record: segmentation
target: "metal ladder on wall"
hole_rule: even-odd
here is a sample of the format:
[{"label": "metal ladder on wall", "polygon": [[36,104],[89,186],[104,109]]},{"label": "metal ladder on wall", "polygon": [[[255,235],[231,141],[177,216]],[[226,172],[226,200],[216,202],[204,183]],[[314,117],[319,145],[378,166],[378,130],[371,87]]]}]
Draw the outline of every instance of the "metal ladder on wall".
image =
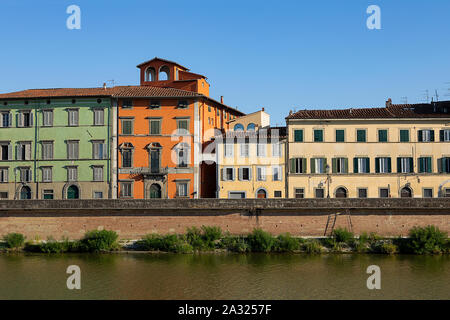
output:
[{"label": "metal ladder on wall", "polygon": [[327,221],[324,233],[324,236],[331,236],[333,233],[336,222],[338,216],[342,215],[346,216],[347,225],[348,227],[348,231],[353,232],[353,226],[350,211],[346,210],[347,211],[343,214],[341,212],[333,213],[328,215]]}]

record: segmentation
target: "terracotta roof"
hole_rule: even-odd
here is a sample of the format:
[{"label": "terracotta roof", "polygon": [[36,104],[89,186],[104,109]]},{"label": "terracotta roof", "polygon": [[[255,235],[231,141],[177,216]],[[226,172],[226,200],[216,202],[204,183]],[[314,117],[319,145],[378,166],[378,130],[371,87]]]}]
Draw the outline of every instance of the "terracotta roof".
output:
[{"label": "terracotta roof", "polygon": [[113,88],[113,97],[178,97],[199,97],[203,96],[203,95],[190,91],[172,88],[168,88],[147,86],[118,86]]},{"label": "terracotta roof", "polygon": [[156,57],[152,59],[139,64],[138,66],[137,64],[137,68],[140,68],[141,66],[151,62],[155,60],[159,60],[164,62],[176,65],[181,68],[185,69],[186,71],[189,70],[189,69],[173,61],[168,60],[157,57]]},{"label": "terracotta roof", "polygon": [[221,129],[221,137],[232,138],[267,138],[274,137],[285,138],[287,133],[286,127],[270,127],[268,128],[262,128],[258,130],[254,131],[246,131],[240,130],[236,131],[230,130],[226,131]]},{"label": "terracotta roof", "polygon": [[345,109],[323,110],[301,110],[290,115],[285,119],[364,119],[372,119],[419,118],[450,118],[450,113],[442,111],[435,111],[432,104],[404,104],[402,105],[392,105],[382,108],[355,108]]},{"label": "terracotta roof", "polygon": [[0,99],[6,99],[29,98],[39,98],[62,97],[75,97],[80,96],[84,97],[93,96],[110,96],[112,93],[112,88],[54,88],[49,89],[31,89],[8,93],[0,94]]}]

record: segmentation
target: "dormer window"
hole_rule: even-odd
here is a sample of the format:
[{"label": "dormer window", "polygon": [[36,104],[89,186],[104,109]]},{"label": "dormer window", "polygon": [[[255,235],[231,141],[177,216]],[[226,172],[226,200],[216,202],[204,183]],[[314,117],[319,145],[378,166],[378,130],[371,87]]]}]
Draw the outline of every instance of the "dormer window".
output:
[{"label": "dormer window", "polygon": [[170,71],[169,67],[165,66],[161,66],[159,70],[158,80],[161,81],[166,81],[170,79]]},{"label": "dormer window", "polygon": [[151,101],[149,107],[151,109],[159,109],[161,106],[160,101]]},{"label": "dormer window", "polygon": [[155,81],[155,69],[152,67],[150,67],[146,69],[145,74],[145,81]]},{"label": "dormer window", "polygon": [[178,104],[178,108],[180,109],[184,109],[188,108],[188,102],[185,100],[181,100],[183,101],[179,101]]}]

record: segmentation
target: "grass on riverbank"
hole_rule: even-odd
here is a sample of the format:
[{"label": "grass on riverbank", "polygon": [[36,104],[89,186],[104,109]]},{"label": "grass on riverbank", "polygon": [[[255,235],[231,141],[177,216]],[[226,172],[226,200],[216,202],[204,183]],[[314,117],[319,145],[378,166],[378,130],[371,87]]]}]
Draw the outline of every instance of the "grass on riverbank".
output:
[{"label": "grass on riverbank", "polygon": [[[143,251],[155,251],[179,253],[208,252],[220,250],[241,253],[253,252],[280,253],[301,253],[318,254],[324,252],[346,252],[392,254],[400,253],[417,254],[450,254],[450,241],[447,235],[434,226],[416,227],[410,230],[408,238],[384,239],[374,233],[369,234],[363,233],[358,237],[348,230],[336,228],[330,238],[310,239],[294,237],[288,233],[283,234],[276,237],[261,229],[254,229],[251,234],[238,236],[225,233],[218,227],[203,226],[199,228],[195,227],[188,228],[186,234],[172,234],[166,235],[150,234],[135,243],[132,249]],[[81,252],[107,252],[120,250],[117,233],[109,230],[88,231],[81,240],[73,241],[66,239],[57,241],[51,237],[42,242],[26,242],[23,235],[15,233],[6,235],[2,245],[9,250],[22,250],[31,252],[50,253]]]}]

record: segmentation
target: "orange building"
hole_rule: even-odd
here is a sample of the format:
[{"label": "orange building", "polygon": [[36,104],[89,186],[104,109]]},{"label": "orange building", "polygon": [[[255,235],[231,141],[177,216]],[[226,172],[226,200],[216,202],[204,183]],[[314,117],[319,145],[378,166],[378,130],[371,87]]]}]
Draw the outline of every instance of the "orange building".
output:
[{"label": "orange building", "polygon": [[140,86],[120,86],[114,88],[114,102],[117,108],[116,121],[117,135],[116,173],[118,197],[139,199],[154,198],[174,198],[181,197],[188,198],[215,197],[216,187],[215,164],[207,164],[203,155],[204,144],[214,135],[214,129],[227,129],[227,122],[245,114],[224,104],[209,97],[209,85],[205,76],[189,72],[188,69],[174,62],[158,58],[154,58],[137,66],[140,70]]}]

